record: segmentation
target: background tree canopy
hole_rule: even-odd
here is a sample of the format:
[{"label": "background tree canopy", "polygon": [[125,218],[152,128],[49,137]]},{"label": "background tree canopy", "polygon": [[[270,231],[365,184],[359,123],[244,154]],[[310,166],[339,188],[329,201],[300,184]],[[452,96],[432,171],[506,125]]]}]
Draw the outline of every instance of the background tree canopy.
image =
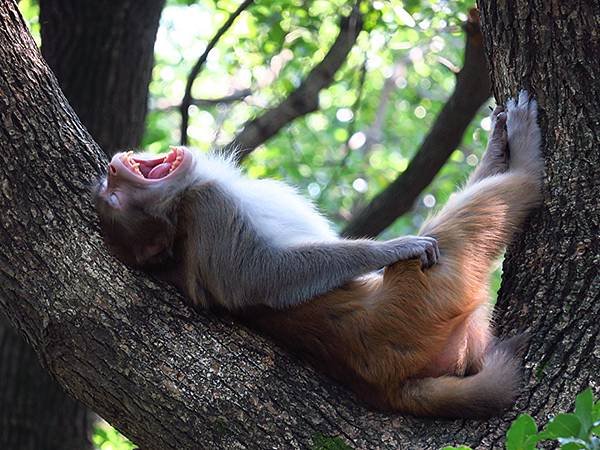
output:
[{"label": "background tree canopy", "polygon": [[[364,8],[364,27],[344,64],[336,74],[334,82],[320,93],[318,111],[296,120],[250,155],[245,164],[250,176],[280,178],[298,186],[302,193],[316,201],[341,230],[352,215],[404,171],[454,87],[457,70],[461,68],[464,48],[463,26],[472,1],[420,2],[422,1],[372,1],[369,9]],[[210,53],[202,70],[193,85],[192,95],[197,104],[190,106],[189,145],[204,150],[229,143],[245,122],[288,96],[301,82],[309,70],[322,59],[338,33],[340,16],[349,13],[353,2],[337,0],[258,0],[246,8]],[[158,153],[180,141],[180,115],[178,106],[184,93],[187,76],[208,42],[240,2],[226,0],[197,2],[169,0],[163,11],[155,46],[155,61],[150,88],[149,112],[142,147]],[[414,233],[431,208],[444,202],[478,159],[485,147],[489,125],[487,108],[483,107],[465,134],[462,142],[443,169],[417,201],[413,212],[397,220],[384,236]],[[35,2],[28,0],[19,4],[35,35],[39,37],[38,14]]]}]

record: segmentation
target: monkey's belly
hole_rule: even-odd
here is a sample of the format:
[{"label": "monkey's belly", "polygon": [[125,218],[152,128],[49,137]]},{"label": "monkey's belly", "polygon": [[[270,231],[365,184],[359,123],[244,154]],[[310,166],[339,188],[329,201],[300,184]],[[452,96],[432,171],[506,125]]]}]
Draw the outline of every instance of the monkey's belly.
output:
[{"label": "monkey's belly", "polygon": [[441,351],[431,361],[419,374],[418,377],[437,377],[445,375],[464,375],[467,364],[467,360],[469,344],[469,334],[468,319],[455,328],[451,333],[443,346]]}]

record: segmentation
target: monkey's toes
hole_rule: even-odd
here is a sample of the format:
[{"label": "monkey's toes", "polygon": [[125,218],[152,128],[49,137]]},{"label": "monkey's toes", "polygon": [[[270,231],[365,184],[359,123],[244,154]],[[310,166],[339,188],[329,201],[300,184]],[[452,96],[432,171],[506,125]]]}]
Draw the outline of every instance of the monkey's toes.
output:
[{"label": "monkey's toes", "polygon": [[506,112],[502,111],[496,116],[496,120],[492,124],[492,128],[490,132],[489,148],[491,148],[492,152],[496,154],[502,154],[506,151],[507,135],[506,124],[507,120],[507,116]]},{"label": "monkey's toes", "polygon": [[517,118],[521,120],[537,120],[537,101],[525,90],[521,90],[519,93],[517,98],[511,98],[508,100],[506,109],[508,113],[509,117],[514,116],[518,116]]},{"label": "monkey's toes", "polygon": [[491,114],[492,120],[496,119],[499,114],[504,111],[504,107],[501,105],[497,105],[493,110]]}]

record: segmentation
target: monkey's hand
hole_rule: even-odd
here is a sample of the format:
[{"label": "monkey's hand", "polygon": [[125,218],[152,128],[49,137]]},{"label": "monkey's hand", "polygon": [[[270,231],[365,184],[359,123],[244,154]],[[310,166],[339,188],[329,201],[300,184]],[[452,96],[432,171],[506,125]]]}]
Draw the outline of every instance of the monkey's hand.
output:
[{"label": "monkey's hand", "polygon": [[390,240],[383,243],[386,247],[388,251],[392,252],[397,259],[396,261],[412,259],[420,259],[423,268],[428,268],[437,263],[440,254],[436,239],[426,236],[406,236]]}]

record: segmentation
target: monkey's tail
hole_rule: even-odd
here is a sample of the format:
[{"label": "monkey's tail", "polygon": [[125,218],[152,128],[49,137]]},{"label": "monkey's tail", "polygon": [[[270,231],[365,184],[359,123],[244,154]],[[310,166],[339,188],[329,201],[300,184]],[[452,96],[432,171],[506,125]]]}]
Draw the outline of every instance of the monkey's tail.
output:
[{"label": "monkey's tail", "polygon": [[415,415],[454,418],[485,418],[498,415],[508,408],[512,406],[519,392],[519,387],[521,380],[521,366],[518,354],[522,351],[527,339],[526,335],[522,334],[504,341],[499,341],[491,345],[491,349],[486,353],[482,369],[474,375],[464,377],[450,376],[443,376],[435,378],[412,379],[402,385],[398,409]]}]

